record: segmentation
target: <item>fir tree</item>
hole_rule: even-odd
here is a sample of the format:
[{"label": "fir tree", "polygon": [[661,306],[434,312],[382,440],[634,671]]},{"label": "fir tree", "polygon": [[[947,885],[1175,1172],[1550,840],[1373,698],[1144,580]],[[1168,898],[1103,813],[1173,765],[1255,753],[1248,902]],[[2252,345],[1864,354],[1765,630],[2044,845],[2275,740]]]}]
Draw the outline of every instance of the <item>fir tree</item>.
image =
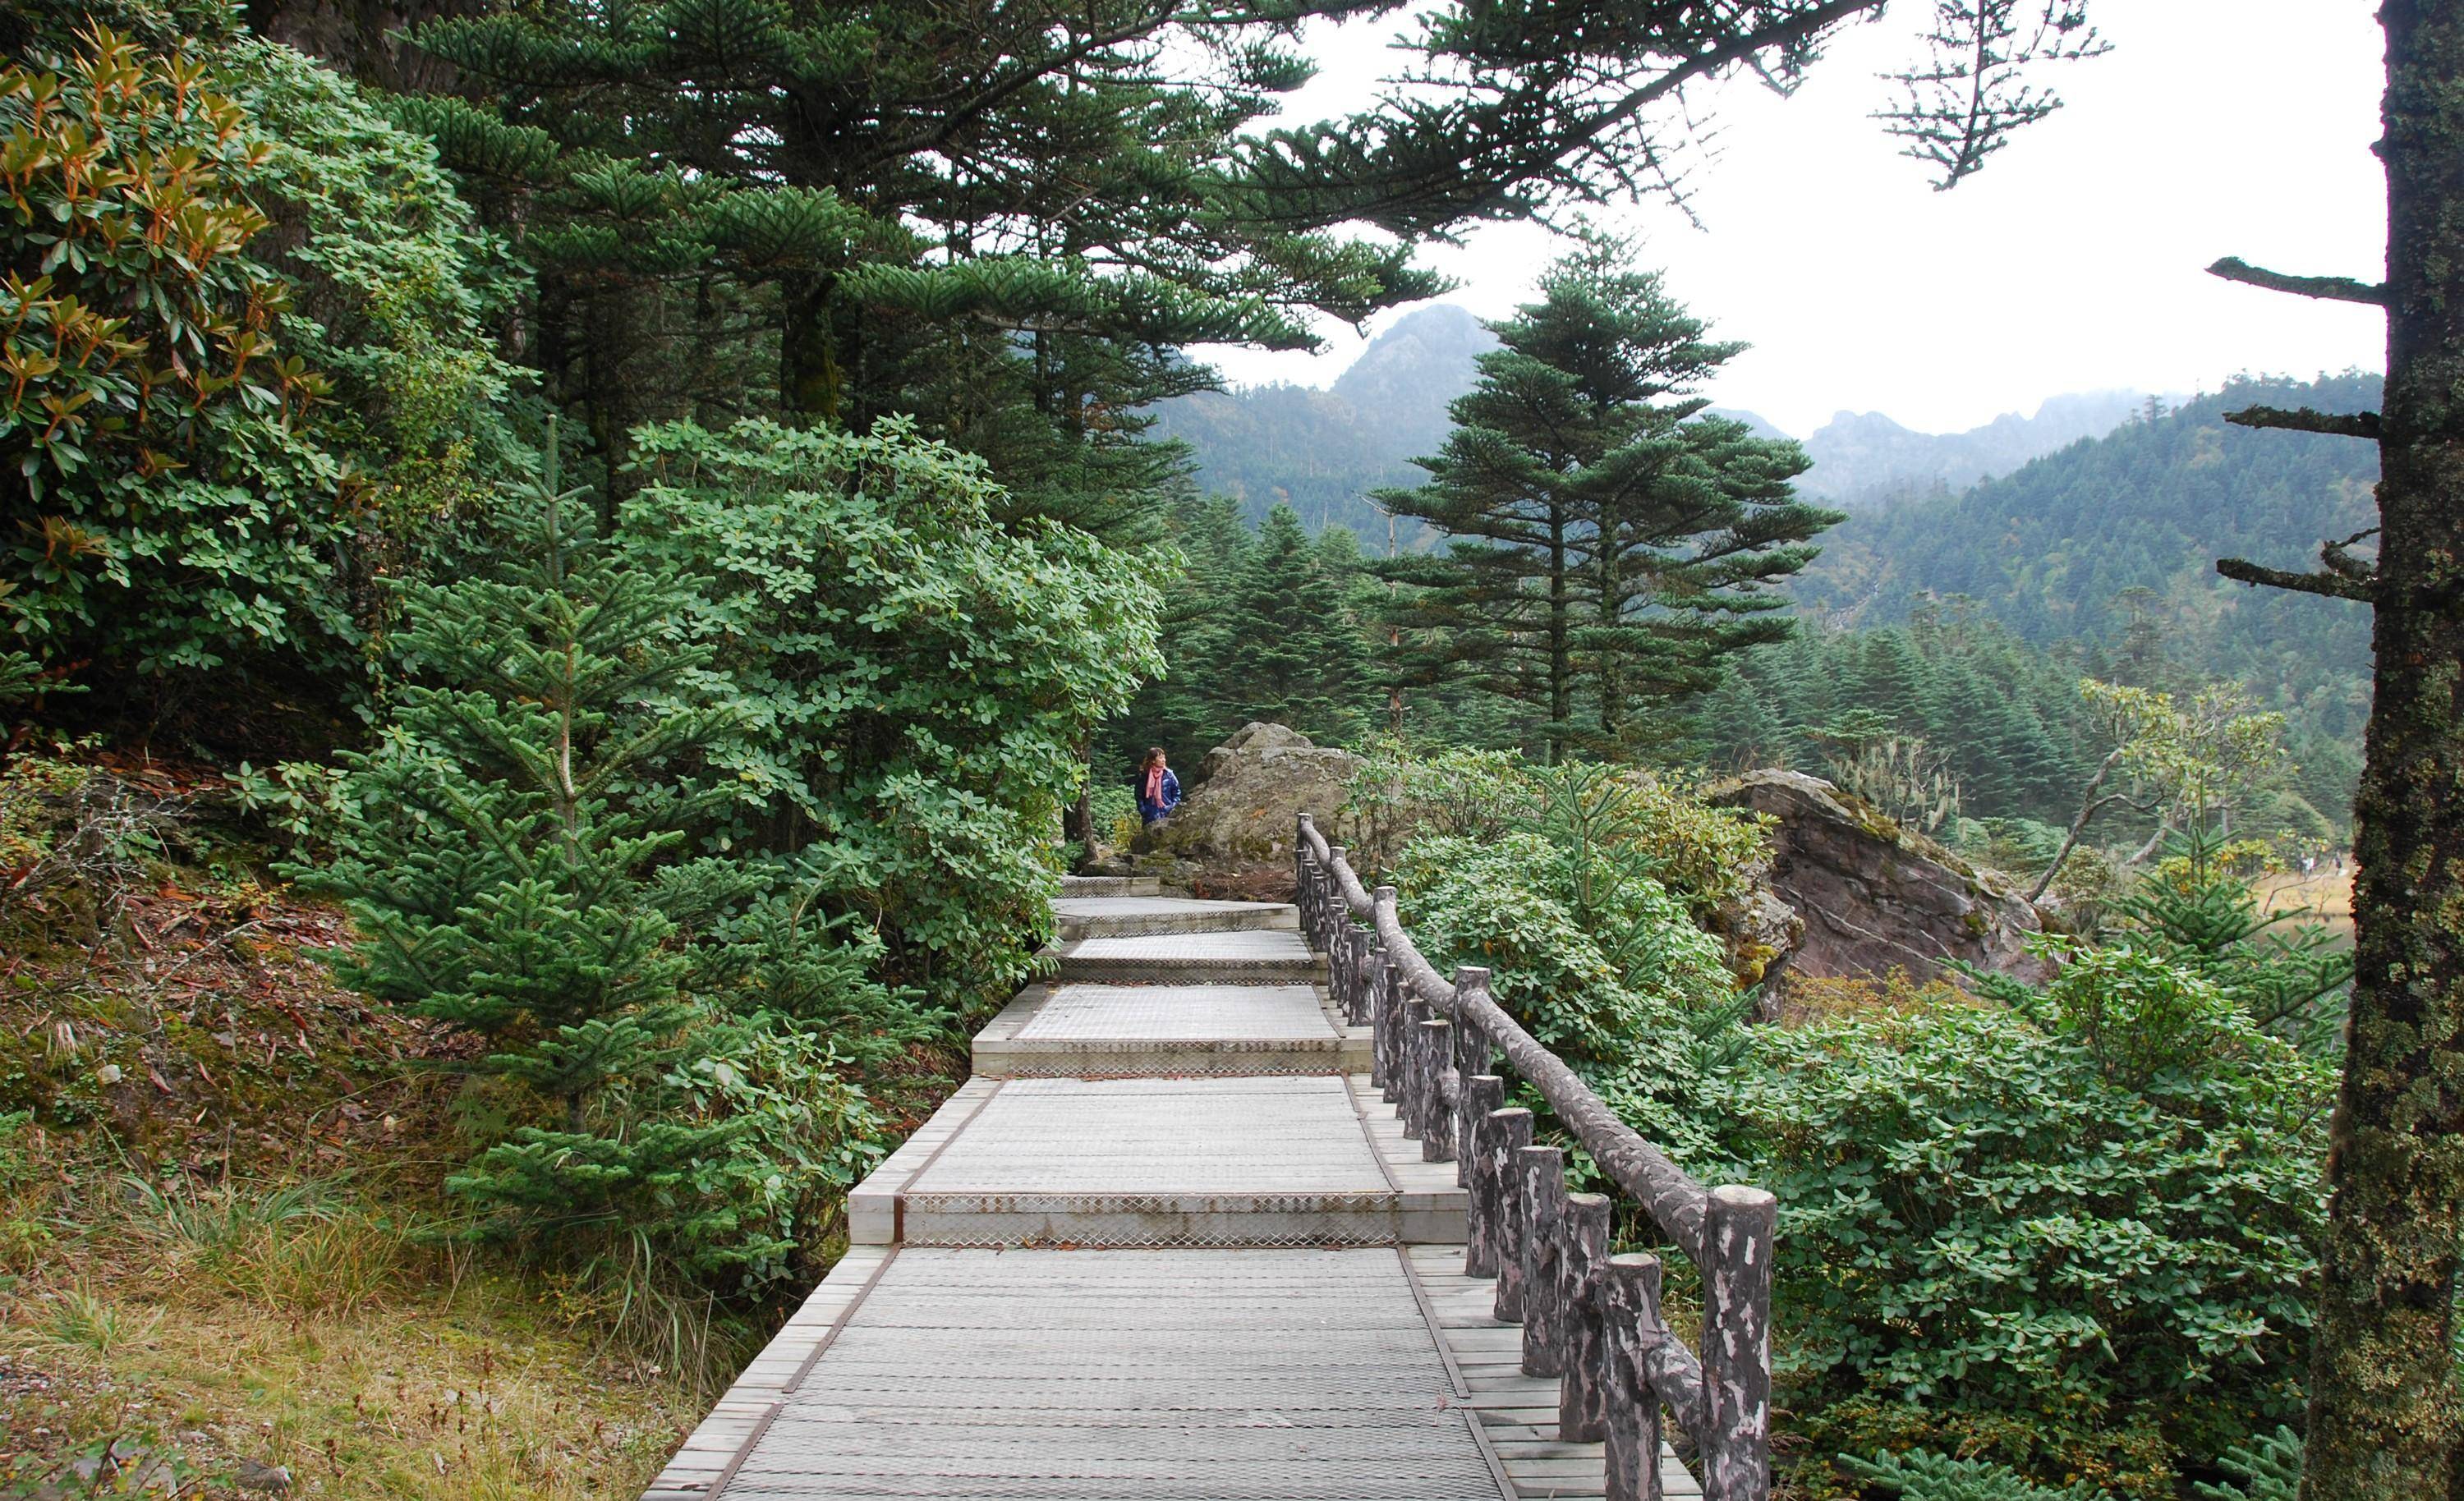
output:
[{"label": "fir tree", "polygon": [[[859,433],[891,412],[992,460],[1020,503],[1105,534],[1148,539],[1172,457],[1139,443],[1142,406],[1210,381],[1177,347],[1218,341],[1298,349],[1315,344],[1303,308],[1351,318],[1438,290],[1409,248],[1329,233],[1351,215],[1270,219],[1234,204],[1233,138],[1310,74],[1283,33],[1299,16],[1349,3],[1315,0],[1294,11],[1205,13],[1128,3],[942,6],[903,0],[869,7],[856,26],[837,11],[737,1],[622,7],[553,1],[435,19],[412,31],[416,46],[458,74],[461,96],[410,100],[405,110],[436,136],[447,161],[489,186],[541,278],[539,357],[557,395],[582,403],[610,458],[644,419],[687,415],[679,398],[834,422]],[[700,391],[676,384],[712,343],[746,351]]]},{"label": "fir tree", "polygon": [[[1481,382],[1452,407],[1456,426],[1420,489],[1380,492],[1381,504],[1439,527],[1450,539],[1445,555],[1387,562],[1381,571],[1409,591],[1398,600],[1397,626],[1427,634],[1437,661],[1469,672],[1489,691],[1544,707],[1529,732],[1555,761],[1579,740],[1616,750],[1633,738],[1633,706],[1697,693],[1717,684],[1719,658],[1788,632],[1769,582],[1799,570],[1815,554],[1804,542],[1837,515],[1795,501],[1788,483],[1807,463],[1793,443],[1755,439],[1735,423],[1702,419],[1705,401],[1688,394],[1743,346],[1706,341],[1704,325],[1667,296],[1657,274],[1627,270],[1623,243],[1594,237],[1543,276],[1543,299],[1494,327],[1503,347],[1480,358]],[[1589,678],[1596,726],[1575,724],[1576,696]]]},{"label": "fir tree", "polygon": [[1225,623],[1230,642],[1221,688],[1223,711],[1286,724],[1316,738],[1346,739],[1357,734],[1373,677],[1366,633],[1351,609],[1344,581],[1331,575],[1290,507],[1281,504],[1271,510],[1242,561]]},{"label": "fir tree", "polygon": [[548,458],[520,500],[538,537],[531,554],[481,577],[407,587],[401,646],[419,668],[379,750],[346,757],[346,824],[330,868],[305,873],[311,884],[347,900],[361,938],[336,969],[355,989],[486,1038],[493,1050],[467,1067],[511,1082],[538,1100],[547,1123],[524,1125],[448,1183],[482,1208],[492,1229],[623,1225],[676,1243],[705,1263],[776,1259],[783,1247],[737,1238],[736,1213],[713,1187],[733,1126],[671,1116],[635,1119],[613,1099],[679,1061],[693,1009],[681,991],[692,960],[675,941],[679,924],[709,915],[743,894],[747,878],[732,861],[676,859],[691,808],[659,793],[650,772],[660,759],[723,733],[729,711],[686,698],[707,653],[668,647],[663,637],[688,600],[689,581],[631,566],[576,530],[582,490],[561,489],[552,442]]}]

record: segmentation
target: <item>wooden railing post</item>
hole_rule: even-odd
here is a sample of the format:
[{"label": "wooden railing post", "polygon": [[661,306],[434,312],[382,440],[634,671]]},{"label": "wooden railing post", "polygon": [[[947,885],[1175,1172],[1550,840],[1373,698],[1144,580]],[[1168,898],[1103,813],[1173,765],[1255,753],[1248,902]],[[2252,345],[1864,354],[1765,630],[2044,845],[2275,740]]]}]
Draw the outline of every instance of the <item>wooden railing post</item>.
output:
[{"label": "wooden railing post", "polygon": [[1457,1112],[1444,1094],[1444,1073],[1452,1049],[1452,1024],[1440,1017],[1423,1021],[1417,1032],[1426,1091],[1421,1130],[1422,1157],[1427,1162],[1444,1162],[1456,1157],[1455,1128]]},{"label": "wooden railing post", "polygon": [[1644,1327],[1658,1328],[1661,1267],[1657,1255],[1633,1254],[1609,1257],[1599,1283],[1599,1312],[1607,1349],[1609,1383],[1605,1396],[1606,1501],[1658,1501],[1661,1494],[1659,1473],[1661,1440],[1660,1403],[1649,1386],[1645,1370]]},{"label": "wooden railing post", "polygon": [[1612,1205],[1605,1194],[1577,1193],[1567,1196],[1558,1290],[1564,1332],[1560,1397],[1559,1441],[1563,1443],[1595,1443],[1602,1438],[1608,1354],[1604,1343],[1598,1291],[1609,1255]]},{"label": "wooden railing post", "polygon": [[1370,977],[1377,973],[1377,961],[1385,958],[1385,943],[1371,928],[1353,924],[1353,984],[1343,999],[1343,1025],[1367,1025],[1370,1018]]},{"label": "wooden railing post", "polygon": [[1305,812],[1296,815],[1293,853],[1295,904],[1299,911],[1306,941],[1314,946],[1314,934],[1310,931],[1312,921],[1309,898],[1309,874],[1314,859],[1309,838],[1313,819]]},{"label": "wooden railing post", "polygon": [[1387,1074],[1384,1097],[1389,1102],[1402,1099],[1404,1062],[1401,1042],[1403,1025],[1405,987],[1400,967],[1390,958],[1382,968],[1374,1003],[1377,1011],[1377,1044],[1385,1051]]},{"label": "wooden railing post", "polygon": [[1709,1189],[1705,1220],[1701,1355],[1708,1421],[1700,1447],[1705,1501],[1763,1501],[1770,1495],[1770,1314],[1777,1201],[1770,1192],[1737,1185]]},{"label": "wooden railing post", "polygon": [[1483,1166],[1483,1184],[1495,1206],[1487,1220],[1490,1242],[1486,1254],[1494,1272],[1493,1316],[1503,1322],[1520,1322],[1522,1306],[1520,1245],[1524,1223],[1518,1154],[1532,1143],[1533,1115],[1528,1108],[1512,1107],[1490,1112]]},{"label": "wooden railing post", "polygon": [[1382,939],[1375,944],[1364,962],[1357,1013],[1349,1018],[1353,1024],[1365,1024],[1371,1028],[1370,1049],[1371,1079],[1384,1099],[1394,1099],[1392,1068],[1383,1030],[1384,1026],[1381,999],[1389,975],[1395,968]]},{"label": "wooden railing post", "polygon": [[[1491,1061],[1494,1050],[1473,1016],[1464,997],[1473,990],[1485,991],[1490,971],[1483,967],[1459,966],[1454,975],[1454,1067],[1461,1081],[1484,1075],[1504,1075]],[[1468,1187],[1471,1171],[1471,1143],[1477,1117],[1469,1089],[1462,1089],[1457,1097],[1455,1128],[1458,1150],[1457,1185]],[[1502,1105],[1502,1100],[1480,1107],[1483,1111]]]},{"label": "wooden railing post", "polygon": [[1398,1111],[1405,1140],[1418,1141],[1424,1137],[1428,1104],[1434,1082],[1429,1079],[1420,1043],[1422,1025],[1430,1019],[1430,1008],[1425,1000],[1415,994],[1406,996],[1400,1008],[1400,1025],[1395,1045],[1401,1061],[1402,1089]]},{"label": "wooden railing post", "polygon": [[1344,972],[1356,959],[1352,945],[1354,925],[1335,871],[1335,863],[1344,859],[1346,852],[1342,846],[1331,844],[1317,897],[1320,908],[1319,921],[1325,931],[1325,950],[1329,956],[1330,990],[1338,1003],[1349,1007]]},{"label": "wooden railing post", "polygon": [[1468,1168],[1467,1212],[1464,1273],[1468,1277],[1495,1276],[1496,1266],[1490,1252],[1495,1240],[1490,1229],[1496,1212],[1496,1196],[1485,1188],[1493,1118],[1504,1106],[1504,1078],[1494,1075],[1474,1075],[1463,1080],[1463,1098],[1470,1110],[1470,1131],[1464,1136],[1460,1155]]},{"label": "wooden railing post", "polygon": [[1517,1153],[1522,1218],[1520,1290],[1523,1329],[1521,1369],[1530,1376],[1557,1376],[1563,1369],[1564,1320],[1560,1295],[1560,1265],[1567,1197],[1563,1150],[1552,1146],[1531,1146]]}]

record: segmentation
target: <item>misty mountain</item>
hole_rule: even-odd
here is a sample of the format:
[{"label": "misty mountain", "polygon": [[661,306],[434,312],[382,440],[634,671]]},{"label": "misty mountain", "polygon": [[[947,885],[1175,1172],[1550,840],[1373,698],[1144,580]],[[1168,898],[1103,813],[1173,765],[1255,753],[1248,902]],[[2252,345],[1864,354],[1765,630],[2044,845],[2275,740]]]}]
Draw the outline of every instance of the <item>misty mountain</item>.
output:
[{"label": "misty mountain", "polygon": [[[1311,530],[1343,525],[1382,549],[1388,521],[1364,496],[1378,488],[1416,485],[1425,476],[1410,460],[1436,451],[1447,434],[1449,404],[1477,380],[1476,359],[1497,341],[1470,312],[1448,304],[1416,310],[1382,334],[1327,389],[1282,383],[1184,397],[1157,407],[1156,436],[1184,440],[1193,448],[1200,489],[1234,496],[1253,522],[1279,501],[1289,501]],[[1960,434],[1920,434],[1879,413],[1841,412],[1804,442],[1815,466],[1799,483],[1807,493],[1858,511],[1908,496],[1954,492],[2079,441],[2110,432],[2145,404],[2138,392],[2106,391],[2051,398],[2032,417],[2012,413]],[[1750,410],[1712,407],[1766,437],[1790,436]],[[1408,548],[1419,528],[1407,521],[1397,539]]]},{"label": "misty mountain", "polygon": [[[1346,526],[1382,552],[1389,519],[1365,498],[1375,489],[1417,485],[1426,476],[1409,461],[1441,446],[1449,423],[1446,408],[1477,380],[1475,358],[1498,342],[1469,312],[1443,304],[1415,311],[1376,337],[1329,389],[1276,383],[1227,393],[1199,392],[1157,406],[1156,437],[1184,440],[1192,447],[1199,489],[1235,497],[1253,524],[1278,502],[1289,502],[1311,531]],[[1397,535],[1406,548],[1419,533],[1419,522],[1405,521]]]},{"label": "misty mountain", "polygon": [[2145,408],[2147,398],[2135,391],[2112,390],[2051,397],[2032,417],[2007,412],[1988,424],[1960,433],[1931,434],[1913,431],[1880,412],[1840,412],[1803,442],[1815,466],[1798,484],[1805,492],[1854,510],[1885,504],[1909,494],[1956,492],[1991,476],[2006,475],[2027,463],[2081,440],[2103,436]]}]

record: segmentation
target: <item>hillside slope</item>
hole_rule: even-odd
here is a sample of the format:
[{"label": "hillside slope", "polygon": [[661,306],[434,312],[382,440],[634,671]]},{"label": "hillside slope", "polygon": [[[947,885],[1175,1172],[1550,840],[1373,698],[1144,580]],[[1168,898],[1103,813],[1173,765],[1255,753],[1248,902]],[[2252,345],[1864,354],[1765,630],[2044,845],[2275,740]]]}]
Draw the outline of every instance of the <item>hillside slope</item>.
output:
[{"label": "hillside slope", "polygon": [[2376,404],[2378,377],[2349,374],[2308,382],[2242,380],[2152,418],[2145,416],[1957,495],[1921,498],[1853,516],[1826,537],[1826,554],[1795,585],[1798,597],[1842,625],[1898,620],[1920,599],[1969,596],[2022,637],[2039,643],[2079,637],[2119,647],[2136,621],[2172,662],[2202,674],[2241,678],[2316,734],[2353,742],[2367,707],[2368,621],[2360,606],[2232,584],[2212,572],[2218,556],[2238,555],[2279,567],[2313,567],[2321,539],[2345,536],[2369,525],[2377,455],[2370,446],[2337,437],[2247,430],[2224,423],[2223,413],[2255,403],[2352,412]]}]

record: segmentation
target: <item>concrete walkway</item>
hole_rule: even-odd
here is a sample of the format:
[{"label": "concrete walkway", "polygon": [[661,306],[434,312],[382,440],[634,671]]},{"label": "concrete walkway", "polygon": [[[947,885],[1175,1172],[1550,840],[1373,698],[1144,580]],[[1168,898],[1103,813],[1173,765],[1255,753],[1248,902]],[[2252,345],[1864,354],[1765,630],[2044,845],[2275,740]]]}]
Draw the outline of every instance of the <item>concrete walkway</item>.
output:
[{"label": "concrete walkway", "polygon": [[[684,1446],[647,1494],[660,1501],[948,1497],[1227,1501],[1600,1496],[1600,1447],[1554,1442],[1555,1382],[1519,1374],[1515,1329],[1487,1316],[1488,1283],[1461,1275],[1465,1201],[1452,1164],[1426,1164],[1367,1078],[1367,1034],[1334,1015],[1288,905],[1176,900],[1144,885],[1111,883],[1065,890],[1052,980],[1028,987],[975,1041],[976,1077],[849,1196],[850,1251]],[[1662,1467],[1670,1495],[1698,1493],[1672,1456]]]}]

